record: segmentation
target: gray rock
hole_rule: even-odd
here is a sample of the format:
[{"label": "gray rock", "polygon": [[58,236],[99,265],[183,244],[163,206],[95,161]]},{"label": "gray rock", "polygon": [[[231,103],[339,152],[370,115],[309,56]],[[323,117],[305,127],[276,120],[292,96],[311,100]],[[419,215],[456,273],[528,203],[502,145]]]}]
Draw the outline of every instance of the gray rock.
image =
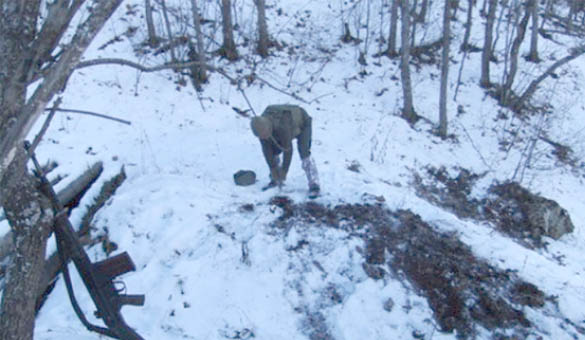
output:
[{"label": "gray rock", "polygon": [[539,230],[542,234],[550,237],[554,239],[558,239],[564,235],[573,231],[574,230],[574,226],[567,211],[556,202],[552,200],[537,196],[531,203],[526,206],[526,215],[531,225]]},{"label": "gray rock", "polygon": [[555,201],[543,197],[530,192],[519,184],[515,182],[510,182],[493,187],[493,191],[503,200],[510,211],[508,212],[517,229],[524,228],[523,232],[528,236],[534,239],[540,239],[541,236],[546,236],[557,239],[574,230],[574,226],[567,211],[563,208]]}]

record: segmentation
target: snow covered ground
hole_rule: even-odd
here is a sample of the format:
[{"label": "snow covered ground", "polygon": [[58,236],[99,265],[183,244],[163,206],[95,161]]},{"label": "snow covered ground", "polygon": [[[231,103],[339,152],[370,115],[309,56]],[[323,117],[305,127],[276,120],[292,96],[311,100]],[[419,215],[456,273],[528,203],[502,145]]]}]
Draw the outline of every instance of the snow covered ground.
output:
[{"label": "snow covered ground", "polygon": [[[70,218],[75,226],[103,183],[124,167],[128,178],[94,220],[95,234],[105,233],[133,258],[138,271],[124,276],[128,294],[147,294],[145,307],[124,307],[124,318],[146,339],[410,339],[421,335],[426,339],[456,339],[456,334],[440,332],[427,301],[406,281],[391,276],[375,281],[363,271],[362,240],[340,230],[293,225],[286,233],[274,229],[272,222],[283,212],[269,201],[275,194],[286,195],[296,202],[305,202],[307,185],[296,150],[286,185],[282,190],[261,191],[269,176],[258,142],[249,129],[249,120],[235,113],[231,107],[249,108],[243,95],[217,72],[199,96],[190,85],[180,86],[171,72],[143,73],[120,66],[108,65],[79,70],[71,79],[63,96],[63,107],[104,113],[132,121],[131,127],[95,117],[58,113],[37,153],[39,158],[58,161],[57,174],[68,174],[69,181],[97,160],[104,162],[104,172]],[[550,239],[547,249],[528,249],[483,223],[460,219],[416,196],[411,177],[427,166],[462,167],[484,175],[473,193],[480,197],[494,180],[511,180],[526,154],[525,149],[538,126],[538,116],[529,125],[506,113],[506,118],[498,118],[501,110],[478,86],[480,54],[471,54],[466,61],[456,102],[452,99],[462,55],[453,52],[449,107],[451,139],[444,141],[430,133],[433,126],[423,119],[413,129],[398,115],[402,101],[397,60],[370,57],[368,67],[357,64],[358,48],[340,43],[342,17],[353,18],[350,11],[365,10],[357,5],[340,10],[338,1],[295,0],[269,7],[269,28],[274,38],[289,45],[265,61],[258,60],[257,74],[283,92],[257,82],[243,88],[257,114],[270,104],[287,102],[303,105],[313,118],[313,150],[324,194],[315,201],[326,206],[359,202],[382,195],[389,210],[409,209],[440,231],[453,232],[478,255],[497,268],[512,270],[558,300],[558,309],[549,302],[543,309],[523,308],[533,326],[531,338],[560,339],[585,339],[585,214],[583,172],[556,163],[545,143],[536,144],[532,166],[524,169],[523,184],[567,209],[577,229],[557,241]],[[544,123],[551,139],[570,145],[579,159],[585,156],[582,134],[585,127],[585,98],[581,95],[585,63],[579,59],[566,69],[564,77],[548,82],[540,95],[549,97],[556,110]],[[34,339],[101,339],[82,326],[72,309],[60,279],[38,316]],[[108,56],[136,59],[132,47],[141,40],[143,34],[97,49],[114,36],[141,22],[139,15],[129,15],[126,5],[143,3],[126,0],[85,57],[89,59]],[[438,120],[439,68],[428,65],[413,73],[416,112],[434,123]],[[232,175],[241,168],[255,171],[259,181],[251,187],[235,187]],[[78,277],[73,278],[82,307],[94,323],[93,306]],[[253,30],[254,18],[244,19],[253,2],[237,2],[243,29]],[[244,60],[230,66],[224,61],[214,61],[232,74],[246,66]],[[107,257],[100,246],[87,249],[93,261]],[[480,44],[480,18],[475,22],[474,43]],[[519,136],[507,151],[498,143]],[[302,240],[309,242],[301,251],[289,251]],[[490,338],[490,330],[479,329],[480,338]],[[554,49],[546,42],[542,43],[543,54]],[[440,33],[428,27],[429,40]],[[369,55],[377,48],[372,37]],[[390,298],[395,307],[383,308]],[[347,168],[359,164],[359,173]],[[283,15],[276,16],[276,8],[283,8]],[[305,102],[290,97],[293,92]],[[252,204],[251,212],[242,206]],[[51,239],[48,251],[55,248]],[[527,74],[520,81],[527,84]]]}]

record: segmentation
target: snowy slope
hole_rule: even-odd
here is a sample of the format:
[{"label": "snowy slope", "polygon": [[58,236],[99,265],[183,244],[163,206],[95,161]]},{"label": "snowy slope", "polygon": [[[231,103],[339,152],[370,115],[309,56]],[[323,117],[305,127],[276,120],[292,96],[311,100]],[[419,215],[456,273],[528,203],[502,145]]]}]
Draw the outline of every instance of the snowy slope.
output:
[{"label": "snowy slope", "polygon": [[[440,332],[428,303],[408,282],[392,276],[375,281],[363,272],[362,240],[345,231],[294,224],[286,231],[275,229],[273,223],[283,211],[269,201],[277,191],[259,191],[269,176],[257,141],[250,131],[248,119],[236,114],[231,107],[247,108],[246,100],[229,81],[213,73],[212,81],[198,97],[192,88],[175,85],[176,76],[169,72],[145,74],[119,66],[102,66],[80,70],[71,79],[63,97],[63,107],[106,113],[132,121],[130,126],[86,116],[59,113],[38,152],[39,158],[56,160],[60,165],[56,171],[72,178],[94,162],[103,160],[105,171],[73,215],[72,222],[77,224],[100,185],[123,167],[129,177],[94,222],[96,235],[107,231],[120,250],[129,252],[138,270],[123,277],[129,294],[146,293],[146,306],[123,308],[124,317],[146,339],[409,339],[419,335],[427,339],[456,339],[456,334]],[[319,169],[324,195],[316,201],[325,206],[365,202],[381,195],[388,210],[409,209],[438,230],[453,232],[479,256],[497,268],[513,270],[551,296],[557,296],[558,309],[549,303],[543,309],[523,309],[534,326],[532,336],[550,339],[585,338],[574,326],[585,327],[585,231],[582,174],[555,163],[545,145],[539,144],[535,167],[527,168],[523,184],[566,207],[577,229],[541,250],[531,250],[497,232],[489,225],[463,220],[417,197],[411,185],[412,175],[427,166],[464,167],[476,173],[485,173],[474,193],[480,197],[494,180],[507,180],[513,176],[538,121],[520,129],[521,123],[508,114],[506,119],[497,119],[499,107],[477,87],[480,54],[471,54],[466,62],[457,101],[449,101],[450,130],[457,138],[443,141],[433,135],[428,121],[420,121],[414,129],[398,116],[402,101],[397,61],[372,57],[364,68],[357,63],[358,49],[330,38],[341,34],[341,19],[366,8],[350,5],[341,12],[338,1],[295,0],[269,8],[269,26],[274,38],[289,45],[258,65],[257,74],[283,92],[257,82],[244,88],[257,114],[270,104],[285,102],[301,104],[313,117],[313,154]],[[585,101],[580,91],[585,63],[574,62],[564,77],[548,83],[541,95],[549,96],[559,115],[546,121],[551,137],[572,146],[578,158],[585,156],[581,140]],[[61,279],[39,314],[35,331],[35,339],[101,339],[83,328],[71,308]],[[141,20],[122,7],[101,34],[86,59],[108,56],[136,59],[131,47],[142,39],[141,33],[101,49],[97,48]],[[413,73],[416,112],[432,121],[438,120],[438,67],[426,66]],[[296,151],[285,188],[280,193],[299,203],[306,200],[306,182]],[[255,170],[260,181],[249,187],[235,187],[232,176],[239,169]],[[79,278],[74,279],[83,309],[90,314],[94,310]],[[502,151],[497,143],[517,130],[522,137],[509,151]],[[451,77],[451,100],[462,55],[454,53]],[[230,66],[223,61],[214,61],[235,75],[237,69],[246,69],[243,61]],[[93,261],[106,258],[100,246],[87,249]],[[439,17],[424,31],[432,41],[440,24]],[[253,6],[244,2],[237,6],[242,19]],[[241,20],[243,29],[253,30],[254,19]],[[489,330],[478,329],[481,338],[490,338]],[[369,55],[377,52],[371,36]],[[302,241],[307,243],[301,250],[290,251]],[[359,164],[359,172],[348,170],[350,164]],[[544,41],[542,51],[555,50]],[[306,103],[287,95],[294,92]],[[390,298],[395,307],[383,308]],[[282,6],[284,15],[274,14]],[[457,115],[457,105],[465,111]]]}]

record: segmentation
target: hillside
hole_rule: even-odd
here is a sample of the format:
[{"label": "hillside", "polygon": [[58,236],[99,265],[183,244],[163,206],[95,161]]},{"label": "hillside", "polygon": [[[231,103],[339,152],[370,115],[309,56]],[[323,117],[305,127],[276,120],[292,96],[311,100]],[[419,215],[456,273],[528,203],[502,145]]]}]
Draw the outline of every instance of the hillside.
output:
[{"label": "hillside", "polygon": [[[107,235],[120,251],[129,252],[138,270],[123,277],[128,294],[146,293],[145,307],[124,307],[125,320],[146,339],[457,339],[585,339],[585,215],[582,135],[585,127],[585,98],[581,95],[585,63],[578,58],[541,85],[536,101],[550,105],[546,111],[520,117],[502,107],[479,86],[480,53],[461,54],[456,47],[463,35],[463,21],[454,21],[448,108],[450,138],[443,140],[434,134],[438,117],[440,68],[435,64],[413,60],[412,71],[416,113],[424,118],[411,127],[400,115],[402,100],[399,59],[377,57],[376,32],[381,31],[378,5],[371,3],[372,23],[368,31],[352,32],[363,40],[369,32],[367,66],[358,62],[361,45],[341,43],[342,21],[347,20],[355,30],[357,13],[366,13],[365,2],[294,0],[268,6],[269,29],[278,46],[265,61],[254,55],[245,38],[255,25],[251,0],[235,4],[241,30],[237,39],[243,58],[233,63],[218,57],[211,62],[233,77],[247,75],[254,59],[256,80],[241,83],[244,93],[217,72],[198,94],[188,80],[168,71],[145,74],[121,65],[97,66],[76,71],[63,94],[63,107],[103,113],[131,121],[131,126],[87,116],[59,113],[37,153],[43,161],[50,159],[60,163],[54,175],[68,175],[59,188],[98,160],[104,162],[104,172],[70,218],[76,226],[103,183],[124,168],[128,178],[93,221],[93,235]],[[258,141],[251,132],[248,119],[232,109],[249,109],[248,99],[257,115],[270,103],[301,104],[313,118],[313,151],[324,195],[314,200],[307,199],[307,184],[296,149],[285,188],[261,191],[269,176]],[[532,192],[555,201],[566,210],[576,229],[558,239],[511,236],[490,220],[449,207],[440,192],[463,173],[471,177],[459,187],[467,203],[492,199],[491,185],[514,180]],[[130,28],[142,26],[142,1],[126,1],[94,43],[85,58],[114,57],[155,65],[168,61],[141,47],[146,33]],[[84,328],[74,313],[60,279],[39,313],[34,339],[102,339]],[[522,57],[517,87],[523,87],[580,42],[576,38],[554,33],[551,39],[540,39],[541,64],[527,63]],[[429,43],[441,35],[441,10],[434,10],[427,26],[419,28],[417,37]],[[233,174],[240,169],[255,170],[259,181],[248,187],[234,186]],[[73,277],[80,304],[94,323],[93,307],[78,277]],[[476,12],[471,43],[481,47],[483,18]],[[93,261],[107,257],[100,245],[87,249]],[[558,145],[570,147],[570,163],[558,157]],[[493,64],[492,78],[502,79],[503,61]],[[188,3],[167,1],[187,11]],[[501,27],[500,44],[506,42],[505,27]],[[48,251],[56,249],[51,239]]]}]

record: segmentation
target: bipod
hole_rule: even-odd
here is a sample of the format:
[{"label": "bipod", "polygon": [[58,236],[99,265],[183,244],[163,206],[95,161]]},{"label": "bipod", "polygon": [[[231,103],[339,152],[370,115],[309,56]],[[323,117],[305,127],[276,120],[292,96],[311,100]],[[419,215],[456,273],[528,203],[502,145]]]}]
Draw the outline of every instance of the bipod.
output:
[{"label": "bipod", "polygon": [[[71,303],[79,319],[87,329],[110,337],[122,340],[144,340],[140,335],[127,325],[121,314],[121,308],[125,305],[143,306],[145,299],[144,295],[131,295],[121,294],[112,281],[119,275],[135,270],[135,266],[130,257],[126,252],[120,254],[99,262],[92,263],[81,245],[65,211],[61,205],[53,188],[43,172],[33,152],[28,153],[33,162],[41,182],[41,190],[50,200],[55,214],[54,231],[57,242],[57,248],[61,261],[64,280]],[[90,323],[86,318],[75,297],[67,263],[70,258],[72,260],[82,279],[97,309],[95,315],[105,323],[106,327],[98,326]],[[24,147],[29,151],[28,145]]]}]

